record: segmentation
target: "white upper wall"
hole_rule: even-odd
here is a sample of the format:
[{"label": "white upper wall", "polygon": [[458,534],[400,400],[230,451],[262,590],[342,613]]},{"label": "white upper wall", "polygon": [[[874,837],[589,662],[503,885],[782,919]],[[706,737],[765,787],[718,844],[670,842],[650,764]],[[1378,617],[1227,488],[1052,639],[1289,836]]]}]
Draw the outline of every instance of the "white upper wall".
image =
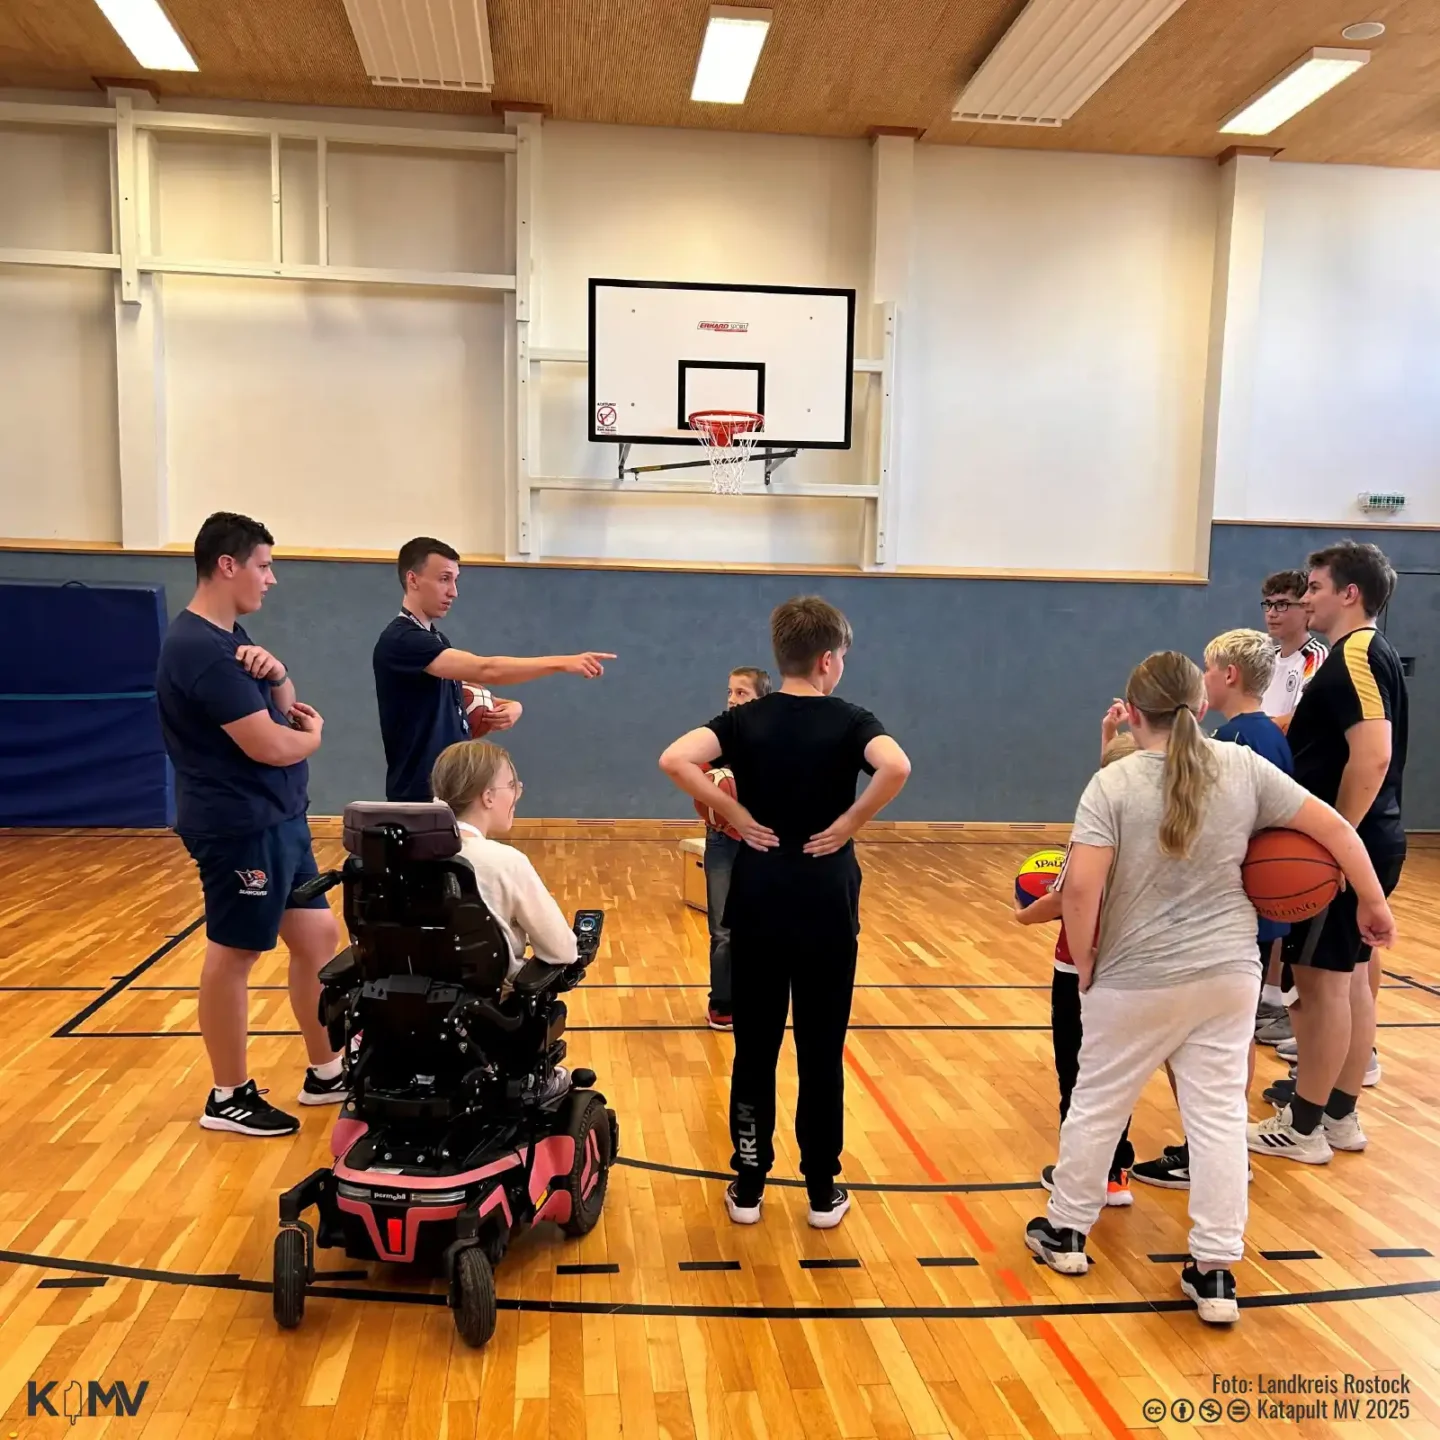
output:
[{"label": "white upper wall", "polygon": [[1402,492],[1409,500],[1397,519],[1414,523],[1440,524],[1440,171],[1274,164],[1270,165],[1247,495],[1229,518],[1360,521],[1357,496],[1361,491]]},{"label": "white upper wall", "polygon": [[[116,541],[120,534],[117,404],[112,280],[102,272],[0,267],[0,535],[18,538]],[[0,246],[108,252],[111,238],[108,138],[104,131],[23,129],[0,134]]]},{"label": "white upper wall", "polygon": [[914,273],[901,331],[902,482],[899,531],[901,565],[1091,570],[1188,571],[1194,547],[1203,393],[1215,228],[1216,166],[1203,162],[934,146],[917,151]]},{"label": "white upper wall", "polygon": [[[914,157],[913,276],[900,306],[898,512],[890,558],[902,566],[1075,571],[1188,571],[1194,551],[1218,173],[1210,162],[918,146]],[[418,530],[441,534],[471,554],[506,551],[507,479],[503,470],[505,303],[498,295],[172,276],[159,282],[170,539],[181,542],[217,506],[252,508],[292,547],[389,549]],[[1355,522],[1358,490],[1401,490],[1410,498],[1401,520],[1440,523],[1440,173],[1271,164],[1250,436],[1219,517]],[[870,302],[873,160],[868,142],[546,123],[535,190],[534,345],[583,349],[590,276],[853,287],[859,292],[857,353],[879,356],[878,313]],[[81,540],[119,539],[114,276],[96,271],[0,267],[0,537]],[[534,504],[542,554],[705,563],[854,564],[866,509],[861,501],[541,493]],[[496,156],[330,146],[329,256],[336,264],[506,272],[506,163]],[[165,256],[266,261],[271,243],[268,144],[166,133],[157,140],[156,246]],[[0,246],[105,251],[112,242],[106,131],[0,127]],[[614,476],[617,447],[587,442],[584,367],[534,366],[532,471],[551,476]],[[865,483],[877,473],[879,380],[858,377],[852,452],[809,452],[780,471],[781,480]],[[318,200],[313,147],[292,141],[282,147],[283,236],[288,261],[318,260]],[[630,463],[674,461],[674,449],[635,450]],[[457,122],[399,116],[420,130]]]},{"label": "white upper wall", "polygon": [[[496,553],[504,549],[502,389],[503,305],[498,296],[171,276],[164,280],[164,326],[172,539],[186,539],[216,507],[252,510],[291,548],[396,548],[416,532],[438,533],[467,552]],[[334,264],[458,271],[504,271],[504,165],[500,158],[336,147],[330,150],[328,173],[329,256]],[[269,143],[165,135],[158,145],[158,246],[166,256],[269,260],[271,235]],[[282,154],[282,212],[286,260],[313,264],[319,256],[314,147],[287,143]]]}]

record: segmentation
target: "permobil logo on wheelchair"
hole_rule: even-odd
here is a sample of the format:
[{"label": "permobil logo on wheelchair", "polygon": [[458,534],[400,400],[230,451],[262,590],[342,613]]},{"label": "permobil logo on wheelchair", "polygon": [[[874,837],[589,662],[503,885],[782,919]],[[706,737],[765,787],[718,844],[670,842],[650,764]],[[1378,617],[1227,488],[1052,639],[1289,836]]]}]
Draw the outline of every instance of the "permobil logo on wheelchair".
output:
[{"label": "permobil logo on wheelchair", "polygon": [[589,1070],[564,1071],[566,1008],[559,995],[579,984],[598,948],[604,914],[583,910],[575,918],[578,960],[562,967],[533,958],[507,983],[510,950],[504,933],[482,899],[449,807],[435,804],[351,803],[344,815],[345,866],[300,886],[296,898],[309,898],[341,882],[351,945],[322,971],[321,1017],[345,1067],[349,1095],[330,1139],[334,1165],[314,1172],[280,1197],[273,1275],[274,1318],[286,1329],[300,1325],[319,1247],[338,1247],[355,1260],[433,1266],[443,1274],[459,1334],[471,1346],[485,1345],[496,1327],[494,1271],[516,1231],[553,1220],[572,1238],[589,1233],[600,1216],[618,1146],[618,1123]]}]

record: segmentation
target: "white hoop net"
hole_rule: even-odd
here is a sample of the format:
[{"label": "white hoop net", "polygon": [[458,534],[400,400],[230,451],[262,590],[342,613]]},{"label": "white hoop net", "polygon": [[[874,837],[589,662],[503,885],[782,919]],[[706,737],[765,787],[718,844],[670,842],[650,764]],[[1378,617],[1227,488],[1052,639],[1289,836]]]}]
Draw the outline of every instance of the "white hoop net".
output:
[{"label": "white hoop net", "polygon": [[745,465],[752,455],[763,423],[762,415],[749,412],[727,411],[707,411],[693,413],[688,417],[691,428],[697,434],[710,465],[713,493],[731,495],[740,493]]}]

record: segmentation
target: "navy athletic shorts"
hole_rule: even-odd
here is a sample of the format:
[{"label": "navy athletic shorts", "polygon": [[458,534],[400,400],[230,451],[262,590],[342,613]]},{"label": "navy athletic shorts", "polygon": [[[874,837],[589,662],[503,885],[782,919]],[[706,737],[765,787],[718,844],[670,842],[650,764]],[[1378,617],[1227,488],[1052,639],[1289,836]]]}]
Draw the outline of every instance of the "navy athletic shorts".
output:
[{"label": "navy athletic shorts", "polygon": [[[297,884],[318,874],[307,818],[302,815],[263,830],[238,836],[188,837],[184,841],[199,870],[204,894],[207,939],[238,950],[265,952],[275,948],[283,915],[290,906],[290,894]],[[327,909],[325,896],[317,896],[300,908]]]}]

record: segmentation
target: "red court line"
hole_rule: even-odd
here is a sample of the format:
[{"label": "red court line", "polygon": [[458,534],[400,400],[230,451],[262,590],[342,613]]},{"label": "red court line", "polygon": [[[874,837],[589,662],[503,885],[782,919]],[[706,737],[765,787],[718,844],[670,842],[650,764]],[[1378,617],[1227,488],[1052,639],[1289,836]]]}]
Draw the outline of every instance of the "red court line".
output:
[{"label": "red court line", "polygon": [[[1105,1396],[1098,1385],[1048,1319],[1034,1320],[1035,1334],[1044,1341],[1108,1430],[1118,1440],[1128,1440],[1132,1432]],[[846,1062],[932,1181],[943,1182],[945,1178],[931,1157],[866,1069],[847,1046],[844,1052]],[[980,1250],[989,1255],[996,1254],[996,1247],[977,1219],[957,1196],[949,1194],[945,1198]],[[1004,1268],[997,1271],[997,1279],[1019,1303],[1029,1303],[1033,1297],[1013,1269]]]}]

